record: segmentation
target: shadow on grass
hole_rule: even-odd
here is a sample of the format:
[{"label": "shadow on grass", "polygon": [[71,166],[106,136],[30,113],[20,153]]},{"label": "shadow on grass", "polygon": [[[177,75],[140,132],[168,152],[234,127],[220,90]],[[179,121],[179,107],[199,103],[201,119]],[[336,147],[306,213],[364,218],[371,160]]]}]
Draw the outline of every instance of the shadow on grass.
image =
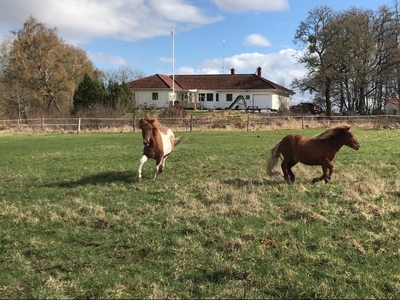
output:
[{"label": "shadow on grass", "polygon": [[111,171],[109,172],[104,172],[96,174],[92,174],[85,176],[78,180],[65,181],[61,182],[53,183],[45,185],[47,187],[52,187],[71,188],[88,185],[103,185],[113,183],[136,183],[136,176],[135,172],[129,171],[131,172],[125,171]]}]

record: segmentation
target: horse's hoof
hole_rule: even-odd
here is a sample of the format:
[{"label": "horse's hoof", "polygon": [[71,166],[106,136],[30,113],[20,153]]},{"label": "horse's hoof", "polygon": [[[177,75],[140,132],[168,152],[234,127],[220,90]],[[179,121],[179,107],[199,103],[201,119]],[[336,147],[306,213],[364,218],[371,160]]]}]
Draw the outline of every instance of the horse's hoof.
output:
[{"label": "horse's hoof", "polygon": [[137,177],[137,182],[140,182],[142,178],[141,177]]}]

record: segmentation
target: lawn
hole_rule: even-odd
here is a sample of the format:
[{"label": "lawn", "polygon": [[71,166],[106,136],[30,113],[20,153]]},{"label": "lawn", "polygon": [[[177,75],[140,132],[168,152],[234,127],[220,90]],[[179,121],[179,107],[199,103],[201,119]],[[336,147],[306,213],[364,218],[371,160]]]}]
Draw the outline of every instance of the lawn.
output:
[{"label": "lawn", "polygon": [[275,177],[266,176],[265,166],[268,150],[289,132],[300,132],[311,137],[321,130],[282,130],[239,132],[176,132],[177,136],[184,135],[186,139],[167,159],[164,173],[151,180],[155,160],[150,160],[144,165],[142,182],[136,183],[136,171],[142,150],[141,133],[21,134],[1,134],[0,139],[0,204],[0,298],[396,298],[400,298],[400,206],[399,149],[400,131],[379,131],[358,129],[353,131],[362,146],[358,152],[343,146],[333,163],[336,169],[329,184],[310,182],[321,173],[321,168],[297,165],[293,169],[297,179],[295,185],[286,185],[277,168]]}]

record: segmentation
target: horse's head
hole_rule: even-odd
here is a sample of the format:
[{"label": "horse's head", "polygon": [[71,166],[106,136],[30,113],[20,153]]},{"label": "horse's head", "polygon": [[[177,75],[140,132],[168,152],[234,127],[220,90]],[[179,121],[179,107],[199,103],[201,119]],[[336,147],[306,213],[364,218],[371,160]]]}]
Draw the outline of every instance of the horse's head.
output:
[{"label": "horse's head", "polygon": [[344,136],[344,141],[343,139],[344,145],[345,145],[356,150],[357,150],[360,148],[360,144],[354,136],[350,130],[350,128],[351,127],[347,126],[344,128],[343,129],[345,133]]},{"label": "horse's head", "polygon": [[156,118],[157,117],[151,117],[148,116],[141,118],[139,122],[139,128],[142,129],[143,144],[146,146],[149,146],[151,141],[154,140],[155,136],[158,134],[158,130],[162,127],[160,123]]},{"label": "horse's head", "polygon": [[143,117],[145,118],[141,118],[139,124],[139,128],[142,129],[142,134],[143,142],[144,146],[149,146],[152,139],[157,133],[156,127],[154,125],[155,119],[147,118],[149,117]]}]

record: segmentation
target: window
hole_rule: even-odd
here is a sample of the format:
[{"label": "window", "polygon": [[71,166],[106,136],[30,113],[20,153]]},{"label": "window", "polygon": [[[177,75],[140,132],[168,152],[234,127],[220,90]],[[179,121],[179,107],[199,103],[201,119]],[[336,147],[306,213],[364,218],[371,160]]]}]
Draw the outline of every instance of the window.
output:
[{"label": "window", "polygon": [[226,94],[226,101],[232,101],[233,99],[233,94]]},{"label": "window", "polygon": [[216,102],[220,101],[219,100],[219,95],[220,94],[216,93]]},{"label": "window", "polygon": [[152,100],[158,100],[158,93],[156,92],[154,93],[152,93]]},{"label": "window", "polygon": [[207,93],[207,101],[213,101],[213,96],[215,96],[211,93]]},{"label": "window", "polygon": [[246,95],[245,98],[247,100],[251,99],[250,98],[250,95]]},{"label": "window", "polygon": [[205,101],[205,94],[203,93],[199,93],[199,101]]}]

